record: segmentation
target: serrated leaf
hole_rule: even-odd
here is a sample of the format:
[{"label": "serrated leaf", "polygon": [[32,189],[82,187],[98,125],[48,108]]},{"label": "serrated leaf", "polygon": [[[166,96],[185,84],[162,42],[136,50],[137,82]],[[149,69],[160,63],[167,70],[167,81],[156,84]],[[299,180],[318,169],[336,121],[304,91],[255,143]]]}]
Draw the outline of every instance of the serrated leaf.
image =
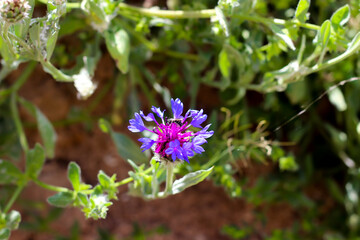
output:
[{"label": "serrated leaf", "polygon": [[49,158],[53,158],[54,156],[55,151],[56,133],[53,126],[43,113],[37,108],[36,109],[36,116],[38,128],[43,141],[43,143],[45,147],[46,154]]},{"label": "serrated leaf", "polygon": [[308,10],[310,6],[310,0],[299,0],[295,13],[295,18],[299,20],[300,22],[305,23],[308,18]]},{"label": "serrated leaf", "polygon": [[0,184],[4,184],[13,183],[15,182],[22,177],[22,172],[14,165],[11,162],[2,160],[0,158]]},{"label": "serrated leaf", "polygon": [[332,26],[336,32],[340,27],[344,26],[349,20],[350,18],[350,9],[348,4],[346,4],[346,5],[340,8],[332,15],[330,19]]},{"label": "serrated leaf", "polygon": [[293,43],[291,38],[288,35],[285,30],[287,29],[285,28],[281,28],[275,24],[271,24],[269,25],[271,29],[275,34],[277,36],[284,41],[287,46],[292,50],[294,50],[296,49]]},{"label": "serrated leaf", "polygon": [[47,199],[48,203],[54,206],[59,207],[65,207],[72,203],[74,201],[73,196],[73,194],[69,192],[60,192],[52,196]]},{"label": "serrated leaf", "polygon": [[29,150],[26,157],[26,173],[30,178],[35,179],[37,178],[41,171],[44,163],[45,163],[45,154],[44,150],[41,146],[40,144],[36,144],[34,149]]},{"label": "serrated leaf", "polygon": [[128,35],[126,31],[122,29],[121,29],[114,32],[110,30],[105,32],[104,35],[107,48],[110,54],[115,61],[118,68],[122,73],[127,73],[129,69],[129,65],[130,45],[130,40]]},{"label": "serrated leaf", "polygon": [[176,194],[181,192],[187,188],[197,184],[202,181],[212,172],[213,168],[212,166],[211,168],[210,168],[206,170],[201,170],[194,172],[190,173],[179,179],[174,181],[172,188],[172,194]]},{"label": "serrated leaf", "polygon": [[111,135],[116,146],[118,152],[121,157],[126,160],[127,159],[131,159],[137,163],[141,162],[145,162],[147,161],[147,157],[142,153],[138,145],[131,139],[125,135],[123,134],[113,132]]},{"label": "serrated leaf", "polygon": [[72,185],[74,190],[77,191],[81,190],[80,189],[81,177],[81,170],[79,166],[74,162],[70,162],[70,163],[68,166],[68,178]]}]

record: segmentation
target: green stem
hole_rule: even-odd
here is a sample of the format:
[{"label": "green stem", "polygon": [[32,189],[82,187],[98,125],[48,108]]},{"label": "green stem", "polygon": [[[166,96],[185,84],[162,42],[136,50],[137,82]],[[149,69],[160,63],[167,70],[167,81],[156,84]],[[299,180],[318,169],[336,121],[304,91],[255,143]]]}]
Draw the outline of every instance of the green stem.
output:
[{"label": "green stem", "polygon": [[53,76],[55,80],[59,81],[60,82],[73,82],[74,80],[72,77],[65,74],[61,71],[58,69],[48,61],[40,60],[42,61],[40,61],[45,71]]},{"label": "green stem", "polygon": [[19,136],[20,143],[26,155],[27,151],[28,153],[29,147],[23,127],[19,116],[18,109],[16,105],[16,102],[17,96],[16,92],[12,92],[10,104],[11,113]]},{"label": "green stem", "polygon": [[118,6],[120,12],[120,14],[122,10],[129,11],[139,14],[143,16],[154,17],[173,19],[189,19],[194,18],[192,19],[205,18],[209,18],[216,15],[214,9],[209,9],[190,11],[174,10],[176,11],[170,10],[164,10],[149,8],[142,8],[133,6],[123,3],[119,3]]},{"label": "green stem", "polygon": [[[130,11],[142,15],[142,16],[153,17],[172,19],[189,19],[210,18],[217,15],[215,9],[208,9],[191,11],[175,10],[166,10],[142,8],[133,6],[123,3],[119,3],[118,6],[121,15],[121,10],[126,11]],[[250,21],[266,24],[273,23],[271,24],[283,25],[292,24],[301,27],[313,30],[318,30],[321,28],[316,25],[308,23],[302,23],[295,19],[290,20],[286,20],[273,18],[268,18],[243,14],[236,14],[234,15],[228,15],[228,17],[232,17]]]},{"label": "green stem", "polygon": [[41,181],[37,179],[32,179],[32,181],[41,187],[52,191],[59,192],[70,192],[72,191],[68,189],[63,187],[53,186],[55,185],[50,185]]},{"label": "green stem", "polygon": [[[121,180],[123,181],[117,182],[116,182],[115,186],[118,187],[125,184],[129,183],[134,180],[132,177],[128,177],[128,178]],[[144,171],[143,174],[147,174],[151,172],[153,169],[153,167],[150,167]]]},{"label": "green stem", "polygon": [[174,168],[174,164],[170,163],[166,165],[166,184],[164,192],[165,197],[166,196],[172,193],[172,187],[174,179],[174,171],[173,173]]},{"label": "green stem", "polygon": [[[66,9],[69,10],[76,9],[80,8],[81,4],[80,6],[81,3],[80,2],[76,2],[72,3],[67,2],[66,5]],[[36,0],[39,2],[44,4],[48,4],[47,3],[48,0]]]},{"label": "green stem", "polygon": [[3,212],[6,213],[8,212],[18,197],[25,186],[27,184],[23,183],[19,185],[18,185],[10,199],[6,205]]}]

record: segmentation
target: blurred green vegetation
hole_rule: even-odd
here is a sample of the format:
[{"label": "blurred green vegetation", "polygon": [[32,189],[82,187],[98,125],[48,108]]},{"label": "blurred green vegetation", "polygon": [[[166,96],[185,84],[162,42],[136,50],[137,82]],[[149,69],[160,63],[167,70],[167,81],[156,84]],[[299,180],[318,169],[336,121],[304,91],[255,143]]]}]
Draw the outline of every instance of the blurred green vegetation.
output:
[{"label": "blurred green vegetation", "polygon": [[[280,229],[260,238],[269,240],[292,239],[358,240],[360,233],[360,207],[359,202],[360,180],[360,120],[359,81],[360,58],[358,52],[360,44],[360,1],[312,0],[314,1],[237,0],[161,1],[169,10],[183,10],[172,15],[156,8],[145,9],[109,0],[83,0],[81,4],[69,3],[61,18],[53,12],[59,27],[57,32],[58,40],[55,50],[47,43],[49,59],[39,60],[36,47],[31,54],[22,52],[7,59],[8,53],[1,52],[4,62],[0,77],[14,68],[12,62],[37,61],[58,81],[74,81],[74,77],[84,68],[92,77],[97,70],[97,64],[103,55],[110,55],[116,62],[117,70],[112,68],[114,78],[90,98],[90,105],[81,109],[73,109],[66,120],[52,124],[56,126],[82,122],[91,130],[98,120],[90,114],[107,94],[113,94],[113,110],[104,116],[114,126],[125,125],[134,112],[156,106],[169,107],[171,97],[181,99],[192,108],[204,108],[215,134],[208,142],[205,153],[176,170],[182,174],[215,166],[210,177],[215,184],[223,187],[231,197],[242,198],[258,207],[264,204],[287,203],[297,214],[292,229]],[[26,79],[26,73],[17,80],[18,86],[0,89],[0,157],[12,160],[18,159],[20,146],[26,149],[25,142],[17,141],[15,132],[20,126],[13,121],[15,94]],[[113,138],[121,156],[126,159],[135,155],[133,177],[138,185],[145,180],[147,188],[153,182],[142,172],[136,176],[137,166],[145,163],[150,153],[143,154],[125,137]],[[45,142],[42,153],[50,157],[54,154],[52,126],[38,109],[20,98],[19,103],[24,105],[50,133],[40,131]],[[257,231],[249,222],[242,226],[225,225],[221,233],[236,239],[246,239]],[[266,175],[257,175],[255,183],[250,183],[247,169],[265,166],[270,169]],[[14,173],[10,179],[0,176],[0,183],[19,183],[21,179]],[[144,239],[147,233],[135,226],[134,239]],[[270,220],[259,209],[258,218],[265,225]],[[77,239],[77,228],[75,224],[70,237],[58,239]],[[114,239],[107,232],[98,231],[102,239]],[[0,189],[5,199],[11,198],[8,189]],[[69,38],[77,44],[76,50],[67,44]],[[12,171],[12,167],[1,161],[0,166]],[[330,208],[323,210],[324,202],[331,202]],[[5,208],[7,201],[0,199],[1,209]],[[4,222],[10,214],[1,216],[0,225]],[[44,1],[37,1],[36,6],[40,9]],[[112,185],[113,199],[117,192]],[[132,147],[124,147],[124,140]],[[120,112],[127,112],[125,119]],[[29,175],[38,174],[34,170]],[[64,200],[61,193],[58,199]]]}]

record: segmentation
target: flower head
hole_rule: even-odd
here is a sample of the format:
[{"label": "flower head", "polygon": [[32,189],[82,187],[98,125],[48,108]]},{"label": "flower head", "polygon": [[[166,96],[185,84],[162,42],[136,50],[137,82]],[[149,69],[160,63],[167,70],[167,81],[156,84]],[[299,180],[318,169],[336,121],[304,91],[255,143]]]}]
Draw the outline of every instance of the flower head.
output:
[{"label": "flower head", "polygon": [[24,19],[29,17],[29,12],[31,8],[31,7],[28,2],[28,0],[1,0],[0,3],[0,15],[3,20],[11,24],[16,23]]},{"label": "flower head", "polygon": [[[150,113],[146,115],[141,111],[139,113],[135,113],[135,119],[130,119],[128,129],[133,132],[140,132],[147,131],[153,133],[156,137],[156,139],[152,139],[144,137],[139,139],[142,144],[141,148],[144,151],[152,148],[161,160],[170,161],[176,161],[176,160],[189,162],[189,157],[193,157],[195,153],[200,154],[205,150],[200,146],[208,141],[205,140],[212,136],[214,132],[208,130],[211,124],[208,125],[203,128],[201,125],[207,118],[207,114],[203,114],[203,110],[188,110],[183,117],[183,103],[178,99],[171,99],[171,105],[173,116],[171,119],[164,117],[164,111],[153,106],[151,109],[153,113]],[[143,119],[147,122],[153,122],[157,125],[153,128],[149,128],[145,126]],[[197,132],[190,130],[190,126],[201,129]],[[156,117],[160,118],[161,122],[157,120]]]}]

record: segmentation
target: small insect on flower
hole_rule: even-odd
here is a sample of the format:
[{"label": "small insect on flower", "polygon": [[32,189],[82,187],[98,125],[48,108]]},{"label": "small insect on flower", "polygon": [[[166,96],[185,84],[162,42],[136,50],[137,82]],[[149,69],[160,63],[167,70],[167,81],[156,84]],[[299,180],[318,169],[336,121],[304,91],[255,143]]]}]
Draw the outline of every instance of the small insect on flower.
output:
[{"label": "small insect on flower", "polygon": [[[154,139],[145,137],[138,140],[142,143],[141,149],[144,151],[152,148],[157,156],[162,161],[185,161],[189,162],[189,157],[193,157],[196,153],[201,154],[205,150],[200,146],[208,141],[205,140],[212,136],[214,132],[208,130],[211,124],[204,127],[200,126],[207,118],[207,114],[203,114],[203,110],[188,110],[183,117],[183,104],[178,98],[175,100],[171,98],[171,106],[173,114],[173,118],[164,118],[164,111],[153,106],[151,109],[153,113],[146,115],[141,111],[139,113],[135,113],[135,119],[130,119],[128,129],[133,132],[140,132],[147,131],[153,133]],[[145,126],[143,119],[148,122],[153,122],[157,125],[151,129]],[[200,131],[193,131],[194,128],[198,128]],[[158,121],[155,116],[156,116],[162,120]]]}]

